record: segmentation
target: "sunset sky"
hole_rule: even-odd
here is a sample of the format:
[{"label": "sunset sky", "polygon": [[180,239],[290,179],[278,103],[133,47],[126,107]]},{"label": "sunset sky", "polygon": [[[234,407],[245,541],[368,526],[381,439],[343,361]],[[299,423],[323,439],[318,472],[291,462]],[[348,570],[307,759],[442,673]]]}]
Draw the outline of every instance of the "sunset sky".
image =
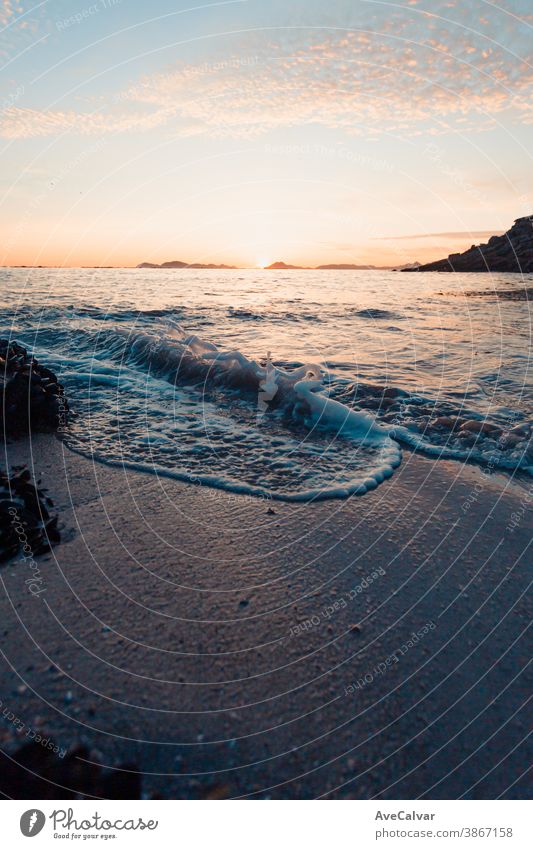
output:
[{"label": "sunset sky", "polygon": [[254,266],[278,260],[305,265],[333,262],[391,264],[439,258],[508,228],[516,217],[533,213],[533,6],[530,0],[396,0],[236,0],[215,3],[175,0],[48,0],[0,0],[1,105],[0,110],[1,179],[0,264],[40,265],[132,265],[176,259]]}]

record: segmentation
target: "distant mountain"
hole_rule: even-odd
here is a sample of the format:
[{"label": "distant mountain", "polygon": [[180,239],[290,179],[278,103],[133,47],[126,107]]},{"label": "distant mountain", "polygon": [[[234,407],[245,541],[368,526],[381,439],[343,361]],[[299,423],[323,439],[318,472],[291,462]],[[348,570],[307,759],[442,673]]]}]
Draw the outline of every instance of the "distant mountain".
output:
[{"label": "distant mountain", "polygon": [[342,263],[344,264],[329,264],[317,266],[315,270],[369,270],[376,269],[376,266],[370,265],[366,265],[348,264]]},{"label": "distant mountain", "polygon": [[462,253],[451,254],[445,259],[419,266],[418,268],[406,268],[402,271],[476,272],[511,272],[528,273],[533,272],[533,215],[519,218],[507,232],[500,236],[492,236],[487,243],[476,246],[472,245],[470,249]]},{"label": "distant mountain", "polygon": [[293,270],[302,269],[305,267],[300,266],[292,265],[279,261],[277,261],[266,267],[265,270]]},{"label": "distant mountain", "polygon": [[281,261],[278,261],[266,267],[266,270],[379,270],[379,267],[368,265],[346,264],[327,264],[314,267],[306,267],[287,264]]},{"label": "distant mountain", "polygon": [[220,264],[187,263],[182,261],[171,261],[160,264],[161,265],[145,262],[137,265],[137,268],[142,269],[181,269],[185,268],[192,269],[235,269],[235,266]]}]

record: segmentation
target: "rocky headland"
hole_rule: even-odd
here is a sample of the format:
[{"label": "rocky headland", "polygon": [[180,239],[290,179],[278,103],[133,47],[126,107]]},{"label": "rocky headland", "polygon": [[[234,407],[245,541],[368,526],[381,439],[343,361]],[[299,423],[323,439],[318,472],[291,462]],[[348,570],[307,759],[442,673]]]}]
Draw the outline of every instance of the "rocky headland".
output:
[{"label": "rocky headland", "polygon": [[450,254],[447,258],[411,268],[403,268],[404,272],[421,271],[460,272],[500,272],[529,273],[533,272],[533,216],[519,217],[507,232],[500,236],[492,236],[486,244],[474,245],[463,253]]}]

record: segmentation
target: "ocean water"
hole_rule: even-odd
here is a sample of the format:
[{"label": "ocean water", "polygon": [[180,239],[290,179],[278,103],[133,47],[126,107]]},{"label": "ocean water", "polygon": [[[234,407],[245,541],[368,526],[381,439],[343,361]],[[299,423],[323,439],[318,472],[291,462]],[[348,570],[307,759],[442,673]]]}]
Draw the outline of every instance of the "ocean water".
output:
[{"label": "ocean water", "polygon": [[65,388],[74,414],[65,434],[67,445],[103,463],[118,464],[269,499],[308,500],[365,493],[395,472],[406,449],[485,465],[512,474],[533,474],[531,432],[533,393],[530,365],[531,321],[529,301],[504,301],[491,292],[523,288],[533,282],[517,275],[405,274],[392,272],[229,271],[108,269],[4,269],[0,270],[1,337],[19,341],[56,372]]}]

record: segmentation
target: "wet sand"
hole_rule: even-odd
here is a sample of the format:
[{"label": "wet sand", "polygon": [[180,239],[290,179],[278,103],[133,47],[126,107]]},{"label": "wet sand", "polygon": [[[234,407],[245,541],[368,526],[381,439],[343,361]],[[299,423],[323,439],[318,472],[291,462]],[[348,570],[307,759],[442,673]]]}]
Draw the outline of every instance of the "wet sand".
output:
[{"label": "wet sand", "polygon": [[[526,798],[528,754],[524,740],[528,732],[525,631],[532,617],[527,595],[533,503],[531,484],[455,462],[430,459],[407,452],[393,478],[362,498],[306,504],[271,503],[96,463],[72,453],[55,437],[41,436],[8,446],[9,464],[25,461],[46,486],[60,516],[62,543],[33,563],[13,559],[1,569],[2,703],[29,728],[42,730],[63,750],[84,742],[102,765],[135,763],[142,772],[143,794],[168,798],[468,798]],[[2,748],[12,755],[21,743],[13,722],[1,716]],[[32,595],[25,580],[38,568],[40,593]]]}]

